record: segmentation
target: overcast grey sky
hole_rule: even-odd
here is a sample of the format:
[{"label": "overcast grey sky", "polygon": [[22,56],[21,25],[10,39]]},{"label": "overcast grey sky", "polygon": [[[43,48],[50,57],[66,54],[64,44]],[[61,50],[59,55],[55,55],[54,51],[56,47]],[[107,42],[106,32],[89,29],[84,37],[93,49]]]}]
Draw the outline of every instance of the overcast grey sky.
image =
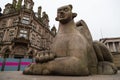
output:
[{"label": "overcast grey sky", "polygon": [[[45,12],[49,15],[50,23],[51,28],[54,24],[57,28],[58,26],[58,22],[55,21],[56,14],[57,8],[63,5],[65,5],[72,4],[73,6],[73,12],[75,12],[79,15],[75,18],[75,21],[77,21],[81,19],[83,19],[87,24],[90,30],[94,40],[98,40],[103,37],[103,38],[120,37],[120,0],[33,0],[34,2],[34,11],[37,12],[37,10],[38,6],[42,6],[42,11],[47,11]],[[12,3],[12,0],[0,0],[0,6],[3,10],[4,9],[4,5],[7,3]]]}]

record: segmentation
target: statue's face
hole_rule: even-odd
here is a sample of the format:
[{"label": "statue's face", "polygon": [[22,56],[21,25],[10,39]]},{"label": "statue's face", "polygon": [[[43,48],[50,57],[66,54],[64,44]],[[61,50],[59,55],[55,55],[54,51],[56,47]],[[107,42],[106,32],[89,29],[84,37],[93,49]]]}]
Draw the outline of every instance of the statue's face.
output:
[{"label": "statue's face", "polygon": [[64,6],[59,8],[58,7],[56,20],[62,22],[60,23],[64,24],[70,21],[71,19],[72,21],[72,11],[70,7],[71,6]]}]

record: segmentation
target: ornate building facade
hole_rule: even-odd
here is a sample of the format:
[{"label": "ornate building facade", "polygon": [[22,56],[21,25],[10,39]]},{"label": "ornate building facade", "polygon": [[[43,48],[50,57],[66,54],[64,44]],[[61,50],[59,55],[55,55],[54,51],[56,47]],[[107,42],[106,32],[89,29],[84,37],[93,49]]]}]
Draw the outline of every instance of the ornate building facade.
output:
[{"label": "ornate building facade", "polygon": [[104,38],[100,39],[100,42],[104,43],[106,46],[110,51],[113,55],[114,61],[114,62],[119,69],[120,69],[120,38],[119,37],[117,38]]},{"label": "ornate building facade", "polygon": [[3,14],[4,15],[0,16],[0,57],[8,58],[32,58],[37,54],[35,53],[41,52],[50,51],[50,44],[52,43],[52,39],[53,39],[56,33],[56,29],[54,26],[50,31],[49,26],[49,18],[48,16],[44,11],[42,17],[41,15],[41,7],[38,7],[38,11],[36,14],[33,10],[34,2],[31,0],[24,0],[24,5],[22,5],[22,0],[18,0],[18,2],[15,0],[13,0],[13,3],[11,4],[9,3],[5,5],[5,10],[4,8]]}]

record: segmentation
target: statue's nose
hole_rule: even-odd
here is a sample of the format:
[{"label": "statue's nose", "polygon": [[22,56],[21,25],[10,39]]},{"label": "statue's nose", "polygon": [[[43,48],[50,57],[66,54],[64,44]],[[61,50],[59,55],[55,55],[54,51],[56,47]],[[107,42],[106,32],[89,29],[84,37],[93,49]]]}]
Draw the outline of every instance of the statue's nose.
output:
[{"label": "statue's nose", "polygon": [[63,10],[62,12],[61,10],[60,14],[64,14]]}]

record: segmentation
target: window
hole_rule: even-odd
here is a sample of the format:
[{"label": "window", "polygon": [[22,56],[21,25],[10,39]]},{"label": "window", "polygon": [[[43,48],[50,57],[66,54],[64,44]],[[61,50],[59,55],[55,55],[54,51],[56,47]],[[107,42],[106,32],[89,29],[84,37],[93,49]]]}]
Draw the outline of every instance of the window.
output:
[{"label": "window", "polygon": [[41,39],[38,35],[37,42],[37,46],[41,47]]},{"label": "window", "polygon": [[11,42],[14,38],[14,30],[10,30],[9,33],[10,40]]},{"label": "window", "polygon": [[116,42],[114,43],[115,45],[116,52],[120,52],[119,43],[120,42]]},{"label": "window", "polygon": [[0,32],[0,38],[3,37],[3,32]]},{"label": "window", "polygon": [[20,30],[21,33],[27,33],[27,31],[25,30]]},{"label": "window", "polygon": [[39,27],[38,32],[41,33],[41,28],[40,29]]},{"label": "window", "polygon": [[10,41],[12,41],[14,38],[15,37],[10,37]]},{"label": "window", "polygon": [[4,58],[9,58],[10,51],[11,50],[7,49],[4,54]]},{"label": "window", "polygon": [[28,37],[27,33],[28,34],[27,30],[20,30],[19,38],[20,37],[28,38],[26,37]]},{"label": "window", "polygon": [[20,33],[20,37],[22,37],[26,38],[28,36],[25,34]]},{"label": "window", "polygon": [[31,43],[34,44],[35,44],[35,34],[32,34]]},{"label": "window", "polygon": [[35,38],[35,34],[32,34],[32,38]]},{"label": "window", "polygon": [[30,23],[30,19],[27,17],[23,17],[21,22],[24,24],[29,24]]},{"label": "window", "polygon": [[2,41],[3,36],[3,32],[0,32],[0,41]]},{"label": "window", "polygon": [[36,26],[33,22],[32,25],[32,29],[36,30]]},{"label": "window", "polygon": [[13,25],[17,25],[18,21],[19,23],[19,18],[18,17],[14,19],[13,20]]},{"label": "window", "polygon": [[1,29],[2,28],[3,28],[7,26],[6,23],[7,25],[7,21],[5,19],[2,23]]},{"label": "window", "polygon": [[14,30],[12,30],[9,32],[9,36],[14,36]]}]

